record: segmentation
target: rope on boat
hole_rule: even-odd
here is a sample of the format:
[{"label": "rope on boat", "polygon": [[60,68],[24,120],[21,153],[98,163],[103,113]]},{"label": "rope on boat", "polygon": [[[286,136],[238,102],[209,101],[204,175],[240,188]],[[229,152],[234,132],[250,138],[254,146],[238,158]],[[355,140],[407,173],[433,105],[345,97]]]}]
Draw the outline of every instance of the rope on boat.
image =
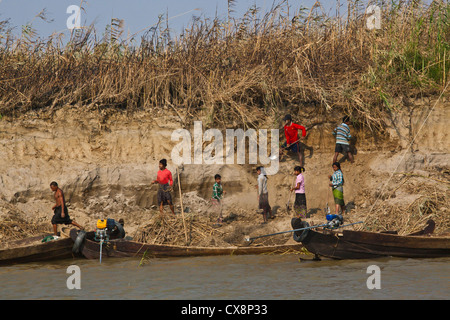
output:
[{"label": "rope on boat", "polygon": [[[289,233],[299,231],[313,229],[313,228],[326,227],[329,225],[327,224],[323,224],[319,225],[302,228],[285,231],[269,234],[253,237],[251,238],[247,236],[246,235],[245,240],[249,242],[250,241],[260,238],[276,235],[287,233]],[[359,221],[357,222],[356,222],[340,226],[339,226],[333,229],[343,228],[344,227],[353,225],[363,223],[363,221]]]}]

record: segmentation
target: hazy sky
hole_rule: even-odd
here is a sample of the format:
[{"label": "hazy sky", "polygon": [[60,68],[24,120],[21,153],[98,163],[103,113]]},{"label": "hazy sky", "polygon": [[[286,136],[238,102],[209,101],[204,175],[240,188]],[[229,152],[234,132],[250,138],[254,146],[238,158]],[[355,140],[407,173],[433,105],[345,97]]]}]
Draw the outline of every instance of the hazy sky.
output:
[{"label": "hazy sky", "polygon": [[[227,14],[227,0],[167,0],[163,1],[149,0],[90,0],[82,2],[85,11],[81,11],[81,25],[89,25],[94,22],[97,32],[103,32],[106,25],[110,23],[111,18],[125,19],[125,33],[133,34],[143,30],[147,30],[158,21],[158,15],[168,13],[169,19],[169,26],[174,34],[179,34],[183,28],[187,26],[194,16],[213,18],[216,14],[223,19]],[[10,25],[15,27],[15,34],[20,34],[21,26],[31,22],[34,29],[38,31],[39,37],[46,38],[54,32],[70,34],[67,28],[67,21],[72,14],[66,12],[70,5],[80,6],[81,0],[0,0],[0,20],[10,19]],[[233,9],[235,18],[241,18],[248,8],[256,4],[263,12],[269,10],[274,2],[270,0],[236,0]],[[316,0],[288,0],[293,12],[300,7],[311,8]],[[334,13],[335,0],[325,0],[320,1],[327,12]],[[46,16],[53,22],[47,22],[35,17],[42,9],[46,9]],[[341,0],[342,13],[346,8],[346,1]]]}]

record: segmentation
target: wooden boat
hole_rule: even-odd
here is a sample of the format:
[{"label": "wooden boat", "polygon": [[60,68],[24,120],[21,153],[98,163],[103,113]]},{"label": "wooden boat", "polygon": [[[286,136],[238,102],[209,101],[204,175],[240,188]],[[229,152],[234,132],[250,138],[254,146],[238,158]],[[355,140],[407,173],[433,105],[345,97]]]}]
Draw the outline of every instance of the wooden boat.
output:
[{"label": "wooden boat", "polygon": [[340,231],[326,230],[328,229],[304,230],[305,234],[299,234],[302,238],[301,242],[308,251],[318,256],[322,256],[335,259],[367,259],[383,257],[427,258],[446,257],[450,257],[450,237],[441,237],[429,236],[434,230],[435,221],[429,220],[426,228],[419,232],[404,236],[399,235],[394,232],[378,233],[359,231],[346,230]]},{"label": "wooden boat", "polygon": [[0,247],[0,265],[6,265],[18,263],[34,262],[68,258],[72,257],[73,240],[69,237],[62,237],[56,240],[52,240],[47,242],[42,242],[43,239],[51,234],[47,234],[43,235],[40,235],[19,240],[11,241]]},{"label": "wooden boat", "polygon": [[[112,239],[102,245],[102,258],[109,257],[133,257],[142,256],[145,252],[146,256],[155,257],[181,257],[204,256],[231,255],[242,255],[259,254],[276,253],[297,252],[303,248],[302,244],[297,243],[285,245],[263,246],[252,246],[240,247],[236,246],[224,247],[205,247],[166,245],[142,243],[124,239]],[[85,257],[89,259],[100,259],[100,242],[93,240],[94,236],[94,232],[87,232],[82,243],[78,251]],[[78,235],[78,230],[72,228],[70,235],[74,241],[77,241]]]}]

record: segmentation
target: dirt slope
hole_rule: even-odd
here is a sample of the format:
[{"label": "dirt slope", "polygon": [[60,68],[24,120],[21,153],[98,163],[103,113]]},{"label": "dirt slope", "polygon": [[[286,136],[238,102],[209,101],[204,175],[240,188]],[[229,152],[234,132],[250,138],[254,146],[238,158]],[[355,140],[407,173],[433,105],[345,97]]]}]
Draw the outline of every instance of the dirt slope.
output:
[{"label": "dirt slope", "polygon": [[[0,240],[4,241],[43,230],[50,230],[51,209],[53,202],[49,182],[57,181],[65,193],[71,217],[89,229],[94,227],[97,218],[124,218],[128,235],[141,236],[144,229],[149,231],[146,240],[169,243],[183,243],[183,236],[171,237],[168,230],[172,224],[183,235],[180,213],[176,219],[169,216],[161,218],[156,207],[156,187],[149,184],[155,179],[159,159],[168,158],[169,168],[176,178],[177,168],[171,161],[171,152],[176,142],[170,140],[172,132],[182,127],[177,114],[171,114],[167,109],[157,113],[142,111],[131,114],[100,111],[88,111],[75,107],[67,107],[59,110],[28,114],[20,119],[1,119],[0,124]],[[437,232],[449,232],[450,142],[448,125],[450,106],[448,102],[438,103],[427,118],[428,113],[434,105],[434,101],[420,101],[428,108],[416,108],[414,112],[397,112],[381,137],[352,127],[352,134],[357,137],[355,163],[343,162],[342,166],[345,179],[345,199],[350,210],[347,216],[348,221],[366,220],[365,228],[372,230],[395,228],[405,233],[422,225],[427,218],[431,217],[437,220]],[[185,217],[188,222],[204,228],[190,244],[213,245],[240,244],[245,234],[255,235],[289,230],[291,214],[285,210],[289,196],[287,189],[293,183],[292,169],[297,163],[296,156],[281,159],[278,174],[269,177],[270,202],[278,217],[261,226],[262,218],[257,212],[255,165],[185,165],[179,168],[184,208],[188,207]],[[306,194],[311,223],[324,222],[324,209],[327,203],[333,208],[333,201],[328,182],[334,149],[334,141],[331,131],[338,122],[326,118],[321,124],[312,127],[306,139],[305,164]],[[224,201],[224,215],[227,219],[222,228],[212,228],[212,212],[208,209],[214,174],[221,173],[227,194]],[[289,234],[260,240],[265,243],[291,242]],[[303,116],[298,122],[305,125],[314,121]],[[177,183],[174,191],[175,201],[179,206],[178,187]],[[153,224],[158,223],[166,228],[158,233]],[[411,148],[409,141],[419,132]]]}]

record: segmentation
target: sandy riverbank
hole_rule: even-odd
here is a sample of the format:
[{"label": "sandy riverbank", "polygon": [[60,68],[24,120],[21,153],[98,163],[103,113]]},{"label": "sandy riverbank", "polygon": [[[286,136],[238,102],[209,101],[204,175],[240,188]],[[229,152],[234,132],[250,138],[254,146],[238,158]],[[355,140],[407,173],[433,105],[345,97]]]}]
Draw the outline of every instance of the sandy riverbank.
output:
[{"label": "sandy riverbank", "polygon": [[[96,220],[102,218],[124,219],[126,232],[132,236],[150,239],[156,243],[183,244],[185,240],[181,215],[178,183],[174,189],[174,200],[177,205],[177,218],[171,217],[167,208],[165,217],[161,219],[156,204],[156,187],[149,184],[156,176],[159,158],[167,158],[174,177],[179,169],[186,220],[190,226],[191,245],[210,245],[215,246],[240,244],[246,234],[252,236],[288,230],[292,213],[285,210],[289,196],[288,189],[293,180],[292,169],[297,163],[296,157],[281,158],[278,174],[269,177],[269,200],[277,217],[264,226],[257,210],[255,165],[185,165],[177,168],[170,159],[175,142],[171,141],[172,131],[181,128],[191,129],[192,124],[180,123],[178,114],[172,114],[169,109],[162,109],[159,113],[139,112],[129,114],[118,112],[107,113],[70,106],[58,110],[30,113],[18,119],[3,118],[0,122],[0,141],[2,152],[0,171],[0,241],[6,241],[51,229],[53,199],[49,185],[51,181],[57,181],[65,193],[71,217],[88,229],[94,228]],[[425,114],[401,115],[391,121],[392,126],[386,129],[385,136],[372,135],[365,129],[352,128],[352,134],[357,137],[355,163],[343,162],[342,166],[345,179],[345,199],[350,210],[346,217],[348,222],[366,220],[365,225],[357,227],[373,230],[395,229],[402,233],[422,228],[428,218],[436,219],[438,233],[449,233],[450,138],[447,123],[450,107],[446,102],[437,104],[411,148],[408,143],[421,127]],[[335,143],[331,131],[338,121],[313,117],[299,117],[295,121],[310,128],[306,139],[305,166],[306,192],[310,223],[324,222],[324,209],[328,203],[333,211],[333,201],[327,178],[330,172]],[[219,228],[213,228],[214,214],[208,209],[213,183],[213,176],[217,173],[221,174],[227,195],[224,200],[224,224]],[[261,239],[261,243],[284,243],[291,240],[291,234]],[[435,101],[421,101],[430,105]],[[270,128],[262,123],[261,128]]]}]

